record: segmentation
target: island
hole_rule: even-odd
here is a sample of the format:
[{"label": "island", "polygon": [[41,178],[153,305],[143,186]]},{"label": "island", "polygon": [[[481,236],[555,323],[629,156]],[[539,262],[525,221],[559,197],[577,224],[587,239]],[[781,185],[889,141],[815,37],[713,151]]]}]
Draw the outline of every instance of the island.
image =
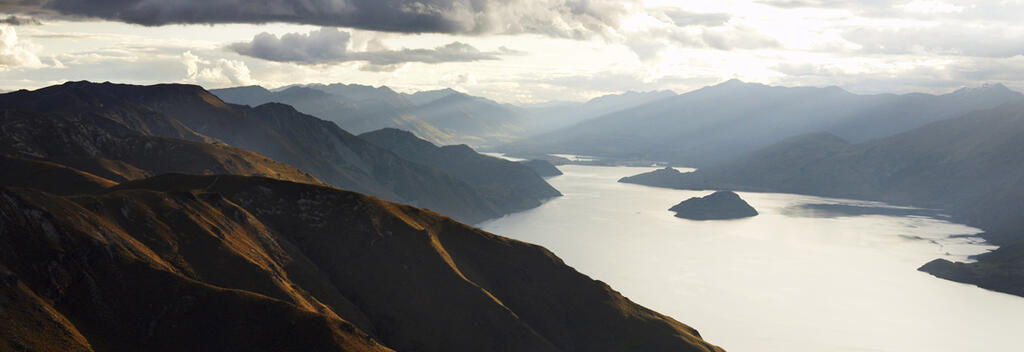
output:
[{"label": "island", "polygon": [[694,220],[720,220],[744,218],[758,215],[758,212],[735,193],[731,191],[717,191],[707,196],[690,198],[670,208],[669,210],[676,212],[676,217]]}]

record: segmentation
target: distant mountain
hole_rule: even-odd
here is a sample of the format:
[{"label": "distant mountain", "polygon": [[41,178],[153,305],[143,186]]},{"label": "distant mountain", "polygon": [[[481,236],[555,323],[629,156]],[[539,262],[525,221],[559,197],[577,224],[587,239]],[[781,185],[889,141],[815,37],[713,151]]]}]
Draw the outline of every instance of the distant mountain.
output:
[{"label": "distant mountain", "polygon": [[807,87],[787,88],[732,81],[663,99],[586,120],[578,124],[511,144],[501,150],[510,154],[531,155],[542,153],[556,153],[588,155],[612,158],[665,161],[675,164],[703,167],[726,161],[795,135],[818,132],[830,132],[850,141],[857,142],[884,137],[940,120],[955,117],[974,110],[990,108],[1003,103],[1024,99],[1024,95],[1011,91],[999,84],[942,95],[911,94],[905,95],[856,95],[836,87],[814,88]]},{"label": "distant mountain", "polygon": [[519,138],[527,131],[524,127],[528,118],[525,112],[514,106],[495,102],[487,99],[454,92],[406,111],[411,114],[443,131],[449,132],[454,135],[458,143],[483,147],[506,143]]},{"label": "distant mountain", "polygon": [[29,188],[0,187],[0,326],[0,350],[75,351],[359,351],[723,351],[701,339],[697,331],[675,320],[635,304],[606,285],[577,272],[544,248],[493,235],[425,210],[323,186],[254,177],[168,174],[98,190],[90,186],[73,196],[59,196]]},{"label": "distant mountain", "polygon": [[521,161],[520,163],[530,168],[538,175],[542,177],[547,177],[558,176],[563,174],[559,169],[550,162],[546,160],[532,159],[534,160]]},{"label": "distant mountain", "polygon": [[363,133],[384,128],[396,128],[411,131],[419,137],[440,145],[457,144],[468,144],[476,146],[487,146],[507,142],[524,134],[525,114],[516,107],[497,103],[483,98],[471,96],[449,89],[404,94],[396,92],[387,87],[374,87],[359,85],[333,84],[329,85],[312,84],[301,86],[290,86],[277,91],[271,91],[258,87],[241,87],[211,90],[227,102],[254,106],[270,102],[279,102],[294,106],[299,111],[335,122],[343,128],[354,133]]},{"label": "distant mountain", "polygon": [[435,143],[450,144],[456,142],[451,133],[442,131],[407,112],[413,105],[406,97],[385,87],[376,88],[357,85],[332,84],[325,85],[292,86],[276,91],[271,91],[258,86],[240,87],[210,90],[226,102],[254,106],[275,102],[291,105],[301,112],[334,122],[346,130],[355,133],[362,133],[388,127],[398,128],[412,131],[418,135]]},{"label": "distant mountain", "polygon": [[427,141],[418,138],[410,132],[389,128],[359,135],[359,137],[375,145],[388,150],[407,160],[437,168],[467,183],[503,214],[515,212],[537,207],[542,201],[562,195],[527,166],[519,163],[477,153],[467,145],[453,145],[439,147]]},{"label": "distant mountain", "polygon": [[449,88],[444,89],[428,91],[422,91],[404,95],[409,101],[416,105],[423,105],[454,94],[462,94],[457,91]]},{"label": "distant mountain", "polygon": [[[158,117],[174,126],[185,126],[183,131],[171,128],[164,131],[177,139],[192,132],[194,138],[215,139],[235,147],[244,148],[305,171],[323,182],[343,188],[363,192],[389,200],[404,202],[429,208],[467,222],[473,223],[502,215],[468,185],[439,170],[405,160],[386,150],[375,146],[339,128],[333,123],[300,113],[287,105],[272,103],[251,107],[227,104],[198,86],[178,85],[135,86],[105,83],[70,82],[63,85],[49,87],[34,91],[21,91],[0,95],[0,109],[12,108],[70,115],[85,111],[100,111],[107,115],[107,106],[116,108],[110,115],[118,116],[120,111],[143,111],[154,118]],[[74,167],[105,177],[110,176],[95,169],[76,164]],[[196,170],[149,170],[156,173],[172,171],[192,173]],[[159,167],[175,167],[174,163],[154,162]],[[210,148],[211,144],[201,143],[195,148]],[[181,144],[175,138],[167,143]],[[118,149],[126,144],[113,143]]]},{"label": "distant mountain", "polygon": [[850,144],[835,136],[818,134],[795,137],[721,165],[687,173],[664,171],[624,178],[624,182],[692,189],[734,189],[763,190],[882,201],[946,210],[958,220],[986,230],[985,239],[1004,246],[995,252],[980,257],[981,263],[956,266],[939,263],[926,267],[932,272],[942,276],[1024,296],[1024,272],[1014,268],[1024,267],[1024,236],[1021,231],[1024,225],[1024,170],[1024,100],[974,112],[958,118],[940,121],[893,136],[863,143]]},{"label": "distant mountain", "polygon": [[528,135],[533,135],[543,133],[570,126],[592,118],[650,103],[659,100],[675,96],[675,92],[665,90],[661,91],[639,92],[628,91],[624,93],[601,96],[582,103],[557,103],[543,104],[524,107],[530,117],[527,127]]}]

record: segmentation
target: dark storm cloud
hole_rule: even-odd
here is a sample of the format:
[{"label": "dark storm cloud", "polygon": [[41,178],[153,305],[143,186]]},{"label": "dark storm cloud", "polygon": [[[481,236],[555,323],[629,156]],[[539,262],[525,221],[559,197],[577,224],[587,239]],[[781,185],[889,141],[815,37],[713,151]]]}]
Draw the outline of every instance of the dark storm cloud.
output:
[{"label": "dark storm cloud", "polygon": [[0,12],[25,13],[48,11],[64,16],[103,19],[150,26],[174,24],[255,23],[277,22],[353,28],[402,33],[445,33],[468,34],[499,33],[537,33],[559,37],[587,37],[617,28],[620,19],[639,4],[636,0],[623,1],[607,0],[328,0],[74,0],[25,1],[0,0]]},{"label": "dark storm cloud", "polygon": [[231,44],[227,48],[239,54],[271,61],[305,64],[329,64],[353,61],[363,61],[375,67],[389,67],[410,62],[433,63],[456,62],[466,62],[499,59],[495,54],[483,52],[468,44],[455,42],[431,49],[377,50],[356,52],[347,50],[352,36],[347,32],[332,28],[323,28],[306,34],[298,33],[290,33],[279,37],[269,33],[263,33],[254,37],[252,41]]},{"label": "dark storm cloud", "polygon": [[5,18],[0,18],[0,24],[5,24],[17,26],[32,25],[41,25],[42,23],[37,19],[29,17],[20,17],[11,15]]}]

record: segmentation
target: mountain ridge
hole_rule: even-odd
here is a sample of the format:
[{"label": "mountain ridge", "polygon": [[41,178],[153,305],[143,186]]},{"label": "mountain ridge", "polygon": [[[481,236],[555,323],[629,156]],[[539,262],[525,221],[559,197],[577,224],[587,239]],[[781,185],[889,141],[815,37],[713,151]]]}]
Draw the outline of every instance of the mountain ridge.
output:
[{"label": "mountain ridge", "polygon": [[613,159],[663,161],[674,165],[705,167],[724,162],[792,136],[806,133],[829,132],[853,142],[862,142],[906,131],[932,122],[955,117],[970,112],[1024,99],[1021,93],[991,87],[968,94],[963,91],[941,95],[911,94],[857,95],[836,87],[777,87],[731,80],[726,82],[585,120],[575,125],[536,136],[504,146],[500,150],[511,155],[535,155],[539,153],[558,153],[595,156]]},{"label": "mountain ridge", "polygon": [[[23,337],[0,332],[0,344],[56,349],[60,344],[76,342],[80,350],[175,350],[179,348],[244,348],[248,350],[339,350],[344,351],[445,350],[616,351],[636,350],[722,351],[702,340],[696,330],[633,303],[602,283],[580,274],[545,249],[481,231],[426,210],[329,187],[257,177],[168,174],[122,184],[99,193],[62,197],[24,188],[0,188],[0,216],[8,226],[0,227],[1,294],[44,297],[35,306],[61,315],[54,322],[75,333],[63,339],[49,339],[50,330],[35,330]],[[236,320],[243,311],[248,319]]]}]

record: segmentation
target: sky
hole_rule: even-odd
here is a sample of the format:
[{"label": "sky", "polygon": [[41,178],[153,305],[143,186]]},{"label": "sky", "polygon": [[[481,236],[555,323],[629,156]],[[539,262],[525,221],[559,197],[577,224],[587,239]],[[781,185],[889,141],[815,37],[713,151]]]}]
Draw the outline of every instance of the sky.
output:
[{"label": "sky", "polygon": [[988,83],[1000,83],[1024,92],[1024,0],[932,1],[763,0],[759,1],[541,0],[0,0],[0,90],[31,89],[76,80],[147,84],[173,82],[199,84],[209,89],[257,84],[270,88],[300,83],[352,83],[388,86],[401,92],[451,88],[503,102],[525,104],[553,101],[577,101],[624,91],[672,90],[680,93],[732,79],[782,86],[837,86],[861,94],[922,92],[938,94]]}]

